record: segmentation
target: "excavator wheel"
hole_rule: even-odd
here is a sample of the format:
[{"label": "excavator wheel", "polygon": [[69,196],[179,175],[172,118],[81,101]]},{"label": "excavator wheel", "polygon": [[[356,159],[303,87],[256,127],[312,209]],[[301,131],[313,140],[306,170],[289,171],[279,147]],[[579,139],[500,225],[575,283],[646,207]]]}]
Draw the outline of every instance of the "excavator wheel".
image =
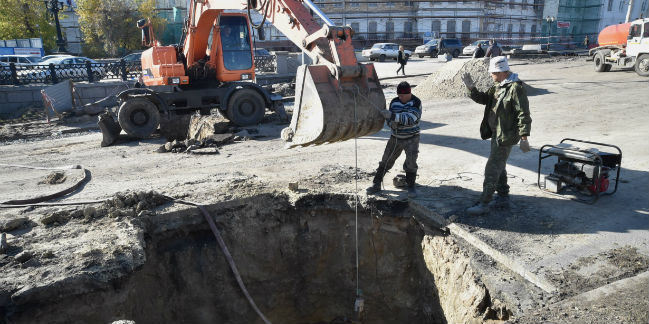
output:
[{"label": "excavator wheel", "polygon": [[228,119],[238,126],[248,126],[258,124],[264,116],[265,112],[265,106],[263,98],[257,91],[250,89],[240,89],[233,94],[229,100],[228,108],[226,112]]},{"label": "excavator wheel", "polygon": [[152,134],[159,126],[160,118],[157,106],[149,100],[144,98],[131,98],[127,100],[120,106],[118,114],[118,121],[123,130],[129,135],[140,138],[145,138]]}]

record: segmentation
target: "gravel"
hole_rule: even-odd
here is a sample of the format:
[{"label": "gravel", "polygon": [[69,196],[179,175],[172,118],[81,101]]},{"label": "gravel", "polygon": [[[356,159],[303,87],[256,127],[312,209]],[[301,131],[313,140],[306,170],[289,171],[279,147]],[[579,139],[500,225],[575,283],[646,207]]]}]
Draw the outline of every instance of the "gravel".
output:
[{"label": "gravel", "polygon": [[417,86],[413,91],[416,96],[422,100],[429,100],[435,98],[453,98],[468,97],[465,86],[460,77],[465,73],[469,73],[472,77],[478,89],[482,91],[487,90],[494,84],[488,71],[488,60],[482,59],[471,59],[469,60],[454,60],[447,62],[441,70],[436,73],[432,74]]}]

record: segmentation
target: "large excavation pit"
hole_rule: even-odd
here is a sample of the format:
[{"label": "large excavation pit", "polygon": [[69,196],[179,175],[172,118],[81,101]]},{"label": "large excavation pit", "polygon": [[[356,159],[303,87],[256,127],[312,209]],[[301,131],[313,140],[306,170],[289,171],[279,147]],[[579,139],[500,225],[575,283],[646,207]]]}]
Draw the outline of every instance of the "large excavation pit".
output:
[{"label": "large excavation pit", "polygon": [[[358,281],[364,301],[361,323],[463,323],[480,322],[486,318],[497,319],[499,313],[492,309],[488,291],[472,271],[467,255],[452,239],[418,221],[406,203],[364,202],[358,206],[358,249],[360,278],[356,277],[355,209],[353,197],[326,195],[303,197],[292,203],[287,196],[269,194],[207,206],[214,218],[231,253],[245,285],[261,311],[274,323],[345,323],[355,319],[354,305]],[[117,320],[131,320],[137,323],[262,323],[245,298],[210,228],[197,208],[185,207],[153,216],[145,223],[146,261],[134,271],[112,280],[109,285],[81,293],[16,305],[7,314],[12,323],[110,323]]]}]

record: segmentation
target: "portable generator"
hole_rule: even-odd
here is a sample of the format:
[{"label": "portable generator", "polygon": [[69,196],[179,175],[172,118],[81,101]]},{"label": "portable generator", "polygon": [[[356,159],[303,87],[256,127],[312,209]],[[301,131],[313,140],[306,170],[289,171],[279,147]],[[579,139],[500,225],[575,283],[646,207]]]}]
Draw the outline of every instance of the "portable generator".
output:
[{"label": "portable generator", "polygon": [[[602,195],[611,195],[617,191],[619,180],[622,152],[617,146],[601,143],[565,138],[557,145],[551,145],[547,144],[541,147],[539,153],[537,185],[540,189],[557,194],[574,193],[571,199],[592,204]],[[541,178],[541,171],[544,160],[554,156],[558,158],[551,173]],[[599,151],[601,150],[618,151],[614,152]],[[612,174],[616,177],[611,180]],[[613,187],[610,182],[614,181]]]}]

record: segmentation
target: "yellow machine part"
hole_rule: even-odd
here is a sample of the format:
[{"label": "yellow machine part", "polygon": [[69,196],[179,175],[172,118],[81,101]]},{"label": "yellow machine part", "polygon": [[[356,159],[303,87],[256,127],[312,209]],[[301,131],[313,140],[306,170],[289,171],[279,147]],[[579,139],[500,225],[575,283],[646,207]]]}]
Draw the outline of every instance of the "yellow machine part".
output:
[{"label": "yellow machine part", "polygon": [[385,109],[386,104],[384,95],[379,83],[373,64],[364,64],[360,67],[363,72],[357,77],[336,79],[331,74],[328,68],[323,65],[303,65],[299,67],[296,76],[296,84],[295,105],[290,126],[282,130],[282,138],[287,142],[287,147],[315,145],[337,142],[372,134],[378,132],[384,126],[384,120],[379,111]]}]

